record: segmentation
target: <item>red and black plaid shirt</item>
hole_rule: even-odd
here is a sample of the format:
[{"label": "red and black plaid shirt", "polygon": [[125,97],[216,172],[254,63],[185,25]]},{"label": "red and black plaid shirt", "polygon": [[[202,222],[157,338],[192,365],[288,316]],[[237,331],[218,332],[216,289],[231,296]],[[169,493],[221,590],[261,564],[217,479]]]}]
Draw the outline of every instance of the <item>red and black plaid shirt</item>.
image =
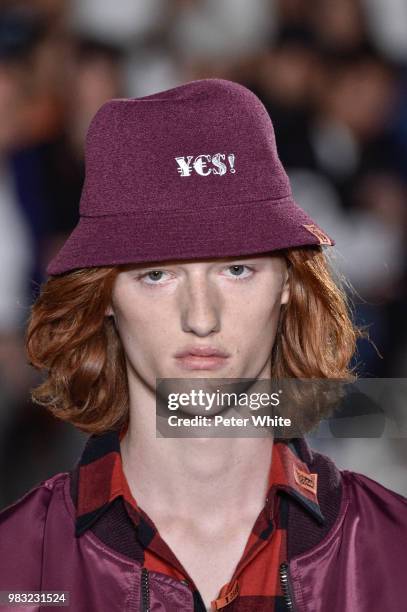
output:
[{"label": "red and black plaid shirt", "polygon": [[[307,465],[300,460],[293,446],[284,442],[274,442],[273,447],[267,498],[264,506],[255,522],[239,562],[229,582],[221,587],[217,598],[212,604],[212,609],[232,609],[237,604],[244,604],[244,609],[260,611],[285,610],[284,597],[280,581],[279,567],[287,560],[287,503],[300,503],[320,523],[325,522],[317,500],[317,475],[310,473]],[[131,492],[123,470],[119,443],[125,432],[124,428],[119,432],[109,432],[100,436],[93,436],[91,454],[84,452],[78,466],[76,535],[80,536],[100,515],[108,511],[114,500],[121,496],[128,515],[135,525],[137,538],[142,548],[144,559],[143,566],[149,570],[163,573],[181,581],[187,582],[193,592],[196,611],[205,611],[204,603],[192,579],[160,535],[152,520],[138,505]]]}]

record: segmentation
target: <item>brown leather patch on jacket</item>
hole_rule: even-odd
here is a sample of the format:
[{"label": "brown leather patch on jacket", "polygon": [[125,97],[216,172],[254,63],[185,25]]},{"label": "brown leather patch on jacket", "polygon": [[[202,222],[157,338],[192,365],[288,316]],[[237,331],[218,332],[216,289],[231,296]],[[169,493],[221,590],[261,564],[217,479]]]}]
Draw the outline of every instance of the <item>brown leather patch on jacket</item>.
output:
[{"label": "brown leather patch on jacket", "polygon": [[297,483],[303,488],[307,490],[316,495],[317,489],[317,473],[307,473],[301,470],[294,464],[294,476]]}]

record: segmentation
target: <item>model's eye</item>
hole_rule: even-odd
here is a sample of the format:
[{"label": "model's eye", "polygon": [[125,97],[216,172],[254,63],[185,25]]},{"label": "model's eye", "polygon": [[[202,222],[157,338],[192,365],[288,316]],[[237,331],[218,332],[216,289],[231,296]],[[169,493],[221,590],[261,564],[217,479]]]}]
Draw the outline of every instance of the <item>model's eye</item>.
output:
[{"label": "model's eye", "polygon": [[163,275],[163,272],[159,270],[155,270],[148,273],[147,276],[150,280],[154,280],[154,281],[158,280],[162,280],[161,279]]},{"label": "model's eye", "polygon": [[254,271],[246,265],[240,264],[235,264],[233,265],[228,267],[227,271],[230,272],[230,275],[236,278],[245,278],[249,276]]},{"label": "model's eye", "polygon": [[161,270],[152,270],[145,273],[141,276],[141,278],[145,283],[150,284],[157,284],[164,279],[165,279],[165,272]]}]

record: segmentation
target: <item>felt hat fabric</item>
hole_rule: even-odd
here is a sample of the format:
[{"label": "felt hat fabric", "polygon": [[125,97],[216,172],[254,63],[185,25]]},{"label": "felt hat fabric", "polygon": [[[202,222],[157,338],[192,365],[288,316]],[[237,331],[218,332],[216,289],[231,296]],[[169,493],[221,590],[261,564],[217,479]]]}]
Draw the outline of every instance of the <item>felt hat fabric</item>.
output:
[{"label": "felt hat fabric", "polygon": [[187,83],[172,89],[141,98],[109,100],[99,109],[91,122],[87,135],[85,153],[85,180],[80,203],[80,221],[47,268],[48,274],[55,275],[82,267],[249,255],[305,245],[332,245],[336,244],[293,199],[288,177],[279,159],[272,122],[261,101],[246,86],[220,79],[204,79]]}]

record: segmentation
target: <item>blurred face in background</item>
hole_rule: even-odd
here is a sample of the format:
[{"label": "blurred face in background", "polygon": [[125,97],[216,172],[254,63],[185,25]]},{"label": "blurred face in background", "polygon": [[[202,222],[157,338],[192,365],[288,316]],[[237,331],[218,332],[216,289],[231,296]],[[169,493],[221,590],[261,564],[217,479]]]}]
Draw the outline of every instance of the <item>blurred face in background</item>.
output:
[{"label": "blurred face in background", "polygon": [[289,109],[308,105],[312,100],[314,82],[319,76],[320,63],[317,56],[313,50],[299,40],[290,40],[283,43],[277,48],[269,51],[264,57],[261,67],[260,75],[262,88],[272,100]]},{"label": "blurred face in background", "polygon": [[337,121],[347,126],[358,139],[367,140],[381,132],[390,115],[394,98],[394,84],[391,74],[381,62],[367,57],[356,62],[339,68],[328,76],[329,86],[325,88],[328,113]]},{"label": "blurred face in background", "polygon": [[24,101],[23,90],[23,73],[20,67],[13,63],[0,62],[0,115],[1,119],[0,124],[0,154],[19,141],[22,136],[21,113]]},{"label": "blurred face in background", "polygon": [[340,0],[339,2],[335,0],[318,0],[314,5],[314,10],[310,11],[310,20],[325,48],[340,50],[344,51],[356,48],[362,44],[365,36],[365,27],[362,10],[359,0]]},{"label": "blurred face in background", "polygon": [[95,113],[106,100],[116,97],[120,91],[120,81],[116,64],[103,56],[94,56],[80,62],[76,69],[76,83],[77,103],[81,110],[92,118]]},{"label": "blurred face in background", "polygon": [[70,67],[70,78],[71,86],[69,107],[70,111],[69,115],[70,127],[69,132],[70,138],[79,157],[82,157],[87,129],[92,118],[103,104],[110,99],[119,97],[123,94],[122,71],[120,62],[115,50],[104,44],[91,41],[85,41],[77,44],[72,51]]}]

